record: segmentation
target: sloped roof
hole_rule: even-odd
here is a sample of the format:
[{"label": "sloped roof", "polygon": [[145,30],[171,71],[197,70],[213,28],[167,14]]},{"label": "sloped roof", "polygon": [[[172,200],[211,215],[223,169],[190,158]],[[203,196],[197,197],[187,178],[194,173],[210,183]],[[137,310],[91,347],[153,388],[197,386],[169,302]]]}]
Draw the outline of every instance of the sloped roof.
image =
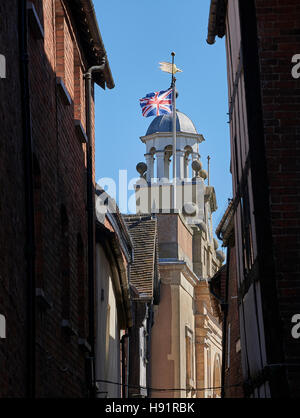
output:
[{"label": "sloped roof", "polygon": [[211,0],[209,16],[208,30],[207,41],[208,44],[215,44],[215,37],[217,36],[221,38],[225,35],[226,29],[226,16],[228,0]]},{"label": "sloped roof", "polygon": [[126,224],[133,242],[133,262],[130,268],[130,283],[138,290],[140,298],[148,299],[152,299],[154,291],[154,282],[157,271],[156,261],[157,241],[157,219],[149,215],[139,216],[141,215],[123,215]]},{"label": "sloped roof", "polygon": [[228,242],[233,232],[234,228],[234,203],[232,199],[229,203],[227,208],[216,230],[216,234],[219,239],[223,241],[223,246],[228,246]]}]

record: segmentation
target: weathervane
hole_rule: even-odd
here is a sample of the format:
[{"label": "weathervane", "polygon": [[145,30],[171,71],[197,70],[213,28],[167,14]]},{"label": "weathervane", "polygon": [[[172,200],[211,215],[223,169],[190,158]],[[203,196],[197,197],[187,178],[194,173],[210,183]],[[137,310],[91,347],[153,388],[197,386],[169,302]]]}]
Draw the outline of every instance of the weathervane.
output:
[{"label": "weathervane", "polygon": [[176,67],[176,66],[174,63],[175,52],[173,52],[171,53],[172,59],[172,63],[166,62],[160,62],[160,69],[165,72],[173,74],[172,75],[172,80],[171,84],[172,88],[176,80],[174,76],[177,72],[182,72],[182,70]]}]

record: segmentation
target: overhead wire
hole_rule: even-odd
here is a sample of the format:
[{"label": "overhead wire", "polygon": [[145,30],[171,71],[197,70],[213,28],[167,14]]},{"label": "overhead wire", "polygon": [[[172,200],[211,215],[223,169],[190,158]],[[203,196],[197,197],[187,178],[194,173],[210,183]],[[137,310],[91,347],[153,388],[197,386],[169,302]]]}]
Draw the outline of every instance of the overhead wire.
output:
[{"label": "overhead wire", "polygon": [[[219,390],[223,388],[225,386],[212,387],[192,388],[155,388],[147,386],[125,384],[126,387],[135,389],[139,389],[150,390],[154,392],[178,391],[190,391],[195,392],[209,390]],[[102,379],[96,379],[95,382],[101,383],[114,384],[112,385],[125,386],[121,383]],[[241,386],[244,384],[241,382],[236,384],[226,386],[225,388],[226,388]]]}]

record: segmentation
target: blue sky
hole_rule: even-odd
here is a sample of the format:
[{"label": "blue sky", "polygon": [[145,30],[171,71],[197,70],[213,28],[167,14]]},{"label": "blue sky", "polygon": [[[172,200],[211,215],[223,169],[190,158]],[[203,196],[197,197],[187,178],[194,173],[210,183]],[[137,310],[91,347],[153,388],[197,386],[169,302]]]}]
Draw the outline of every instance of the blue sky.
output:
[{"label": "blue sky", "polygon": [[187,0],[183,2],[179,0],[154,0],[149,3],[142,0],[112,0],[108,1],[94,0],[95,7],[100,29],[116,86],[113,90],[96,89],[96,179],[107,177],[113,178],[118,183],[119,169],[127,170],[129,179],[138,176],[135,168],[137,163],[144,160],[145,149],[139,138],[144,135],[153,118],[142,117],[138,100],[149,92],[167,89],[170,85],[170,76],[159,70],[159,61],[171,61],[171,52],[176,51],[175,63],[184,72],[177,74],[177,88],[179,92],[177,108],[189,116],[195,124],[198,133],[203,134],[206,141],[200,145],[199,150],[204,168],[207,169],[207,155],[211,156],[211,184],[215,187],[218,205],[218,209],[214,216],[214,230],[221,218],[227,206],[228,198],[232,197],[231,175],[229,171],[230,161],[230,150],[228,116],[227,72],[224,39],[220,39],[212,46],[206,43],[210,0]]}]

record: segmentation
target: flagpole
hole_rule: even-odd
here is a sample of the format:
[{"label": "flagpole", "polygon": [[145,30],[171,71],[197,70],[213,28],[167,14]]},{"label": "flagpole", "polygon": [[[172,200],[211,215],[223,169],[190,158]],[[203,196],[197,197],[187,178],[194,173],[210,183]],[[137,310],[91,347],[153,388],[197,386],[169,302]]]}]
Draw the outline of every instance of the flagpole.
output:
[{"label": "flagpole", "polygon": [[174,61],[175,53],[173,52],[171,53],[172,57],[172,83],[173,95],[172,93],[173,102],[172,107],[173,105],[173,208],[175,211],[176,205],[176,146],[177,148],[176,139],[176,79],[174,76]]}]

